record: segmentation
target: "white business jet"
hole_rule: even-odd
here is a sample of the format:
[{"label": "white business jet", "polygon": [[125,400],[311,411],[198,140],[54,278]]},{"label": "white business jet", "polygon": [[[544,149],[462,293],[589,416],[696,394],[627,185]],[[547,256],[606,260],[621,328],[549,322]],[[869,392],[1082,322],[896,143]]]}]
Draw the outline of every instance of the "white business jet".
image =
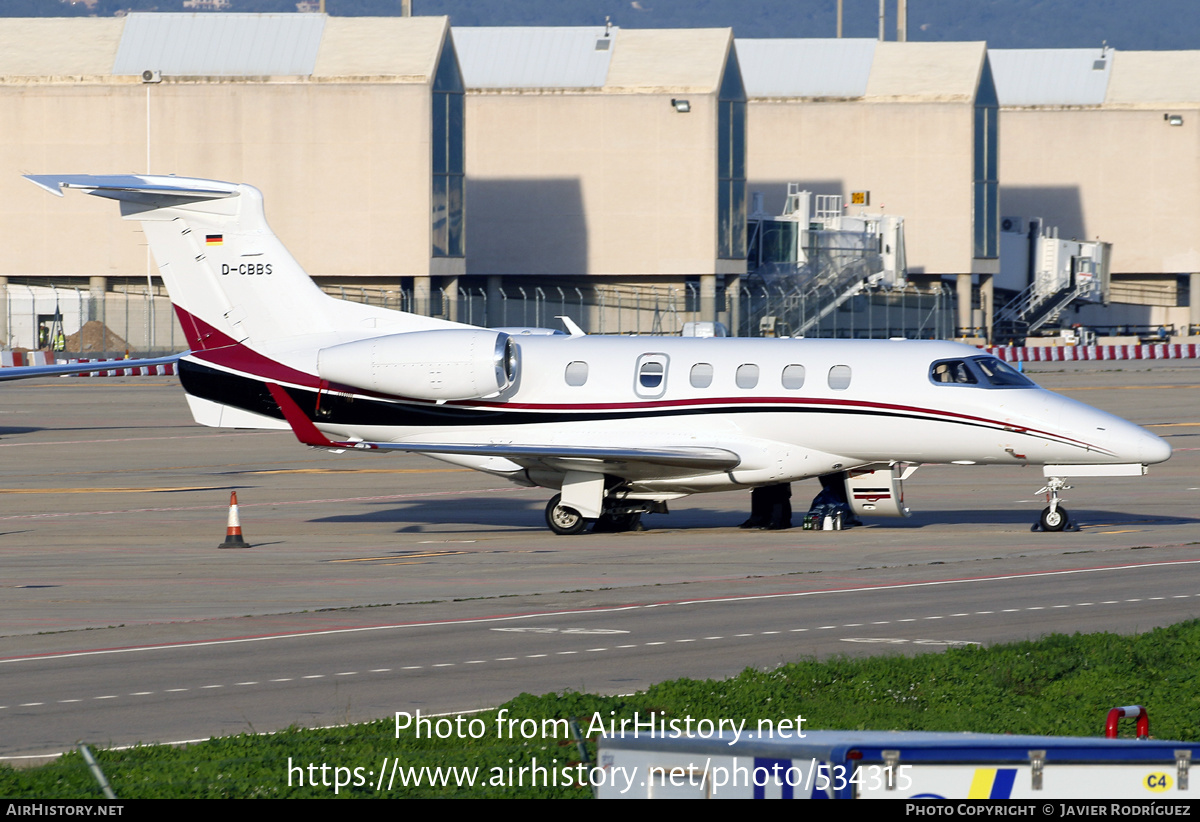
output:
[{"label": "white business jet", "polygon": [[573,535],[597,519],[610,528],[634,527],[643,512],[666,512],[667,501],[702,492],[777,485],[812,477],[837,477],[855,514],[906,516],[902,482],[920,463],[1043,465],[1049,501],[1039,526],[1053,532],[1071,525],[1058,496],[1070,476],[1136,476],[1172,454],[1167,442],[1129,422],[1040,388],[1003,362],[966,345],[936,341],[874,341],[588,336],[569,323],[570,335],[521,336],[332,298],[320,291],[266,225],[261,192],[248,185],[164,176],[47,175],[28,178],[55,195],[68,188],[119,201],[123,218],[141,222],[192,350],[179,364],[192,415],[202,424],[223,427],[290,428],[302,443],[322,448],[418,452],[527,485],[557,490],[546,509],[546,522],[555,533]]}]

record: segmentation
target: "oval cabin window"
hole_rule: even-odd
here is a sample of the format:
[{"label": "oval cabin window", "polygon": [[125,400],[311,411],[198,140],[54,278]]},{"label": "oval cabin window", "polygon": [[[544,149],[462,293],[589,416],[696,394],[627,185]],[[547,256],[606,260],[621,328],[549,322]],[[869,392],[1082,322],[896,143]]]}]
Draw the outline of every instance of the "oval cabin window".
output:
[{"label": "oval cabin window", "polygon": [[791,390],[799,389],[803,387],[805,379],[805,366],[797,364],[790,364],[784,367],[781,376],[781,381],[783,388]]},{"label": "oval cabin window", "polygon": [[736,372],[736,386],[743,389],[751,389],[756,387],[759,377],[759,367],[754,364],[744,364],[739,366]]},{"label": "oval cabin window", "polygon": [[565,380],[568,386],[581,386],[586,383],[588,376],[588,363],[581,361],[573,361],[566,366],[565,373]]},{"label": "oval cabin window", "polygon": [[690,382],[693,388],[707,388],[711,385],[713,378],[713,366],[708,363],[698,363],[692,366],[690,373]]},{"label": "oval cabin window", "polygon": [[830,389],[837,390],[844,390],[848,388],[851,382],[851,368],[846,365],[836,365],[830,368],[828,375],[828,384]]}]

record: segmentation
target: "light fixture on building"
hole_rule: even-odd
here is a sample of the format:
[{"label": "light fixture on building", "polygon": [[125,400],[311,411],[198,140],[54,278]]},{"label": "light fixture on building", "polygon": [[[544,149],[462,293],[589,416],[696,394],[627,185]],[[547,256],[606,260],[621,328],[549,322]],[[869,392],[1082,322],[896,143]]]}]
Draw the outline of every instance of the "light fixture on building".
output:
[{"label": "light fixture on building", "polygon": [[1183,126],[1183,119],[1182,115],[1166,113],[1168,114],[1164,114],[1164,120],[1171,126]]},{"label": "light fixture on building", "polygon": [[678,113],[686,113],[690,112],[690,102],[685,99],[672,99],[671,104]]}]

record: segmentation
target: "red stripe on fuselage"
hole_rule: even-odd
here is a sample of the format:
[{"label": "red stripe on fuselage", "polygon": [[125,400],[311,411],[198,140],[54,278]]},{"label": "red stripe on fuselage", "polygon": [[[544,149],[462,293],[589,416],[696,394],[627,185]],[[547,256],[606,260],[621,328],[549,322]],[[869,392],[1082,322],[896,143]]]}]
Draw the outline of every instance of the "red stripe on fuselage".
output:
[{"label": "red stripe on fuselage", "polygon": [[186,333],[191,323],[195,336],[188,335],[188,341],[192,349],[191,356],[200,361],[243,373],[249,376],[316,389],[322,386],[318,377],[289,367],[267,357],[242,344],[223,332],[179,307],[174,306]]},{"label": "red stripe on fuselage", "polygon": [[[1015,433],[1047,438],[1107,453],[1105,449],[1060,434],[1028,428],[973,415],[914,406],[844,399],[760,396],[756,397],[734,397],[700,398],[645,402],[555,404],[492,402],[477,400],[449,401],[444,405],[469,409],[519,411],[538,413],[647,411],[689,408],[753,405],[796,407],[828,407],[831,411],[846,410],[879,411],[927,417],[932,421],[957,421],[1011,430]],[[280,382],[317,390],[331,390],[389,401],[432,406],[435,402],[373,392],[353,387],[326,383],[316,376],[283,365],[251,349],[192,314],[174,306],[186,333],[191,322],[196,335],[188,340],[193,349],[191,356],[201,361],[272,382]]]}]

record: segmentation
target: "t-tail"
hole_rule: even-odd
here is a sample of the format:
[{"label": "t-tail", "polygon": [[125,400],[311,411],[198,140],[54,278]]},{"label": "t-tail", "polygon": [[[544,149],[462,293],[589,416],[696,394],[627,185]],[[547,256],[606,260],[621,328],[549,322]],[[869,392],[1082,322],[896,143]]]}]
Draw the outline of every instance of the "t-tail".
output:
[{"label": "t-tail", "polygon": [[266,224],[262,193],[253,186],[202,179],[145,175],[28,175],[31,182],[60,197],[68,189],[118,201],[124,219],[140,221],[192,352],[181,365],[181,377],[197,422],[224,427],[288,427],[266,387],[271,383],[287,386],[316,404],[323,390],[361,390],[433,402],[493,395],[513,384],[516,353],[508,335],[443,320],[333,298],[321,291]]},{"label": "t-tail", "polygon": [[[269,228],[265,218],[262,193],[253,186],[200,179],[142,175],[29,175],[29,180],[60,197],[65,188],[119,201],[123,218],[140,221],[192,351],[202,351],[234,342],[257,348],[300,335],[335,333],[359,318],[359,306],[334,299],[322,292]],[[446,324],[406,314],[412,331]]]}]

